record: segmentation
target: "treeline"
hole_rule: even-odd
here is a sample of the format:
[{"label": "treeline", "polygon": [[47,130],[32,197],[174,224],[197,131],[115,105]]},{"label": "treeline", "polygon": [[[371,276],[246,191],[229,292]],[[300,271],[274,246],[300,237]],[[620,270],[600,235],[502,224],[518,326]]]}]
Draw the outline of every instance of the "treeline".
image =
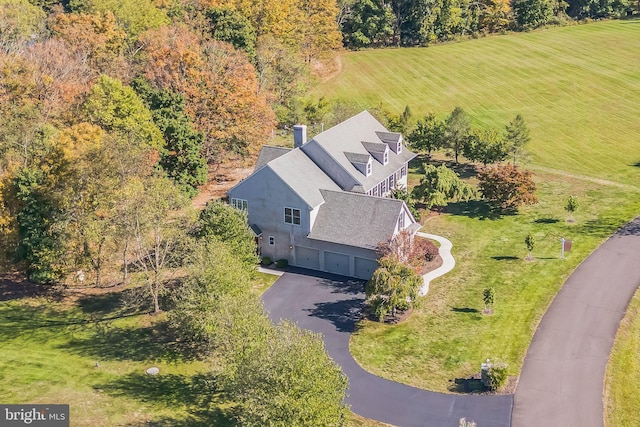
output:
[{"label": "treeline", "polygon": [[339,11],[334,1],[268,0],[249,2],[229,0],[160,2],[125,0],[73,0],[61,2],[50,0],[0,0],[0,244],[4,257],[19,264],[35,282],[56,282],[76,270],[96,272],[95,283],[101,283],[100,271],[111,269],[113,258],[120,257],[125,281],[128,267],[134,259],[134,241],[144,248],[159,218],[173,218],[206,180],[208,168],[256,153],[278,123],[293,123],[304,111],[302,98],[313,60],[340,46],[341,37],[336,20]]},{"label": "treeline", "polygon": [[640,3],[630,0],[570,0],[566,1],[552,0],[341,0],[341,10],[340,21],[345,47],[353,49],[368,47],[397,46],[423,46],[435,42],[447,41],[461,37],[500,32],[508,30],[528,30],[546,25],[566,23],[570,20],[596,19],[627,16],[640,12]]}]

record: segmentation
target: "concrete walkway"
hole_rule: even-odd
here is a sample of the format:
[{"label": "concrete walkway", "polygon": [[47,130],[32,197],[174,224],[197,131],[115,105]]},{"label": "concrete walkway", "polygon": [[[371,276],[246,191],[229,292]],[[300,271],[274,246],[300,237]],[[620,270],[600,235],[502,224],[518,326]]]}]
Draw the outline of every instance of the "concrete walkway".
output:
[{"label": "concrete walkway", "polygon": [[603,389],[606,366],[619,324],[634,293],[640,284],[640,217],[616,233],[588,257],[568,279],[548,309],[536,331],[525,358],[516,394],[512,422],[513,427],[599,427],[603,427]]},{"label": "concrete walkway", "polygon": [[423,296],[427,294],[429,290],[430,282],[435,279],[451,271],[455,265],[455,260],[451,253],[452,245],[451,241],[443,237],[431,234],[420,232],[416,232],[417,235],[424,238],[437,241],[440,244],[439,253],[443,261],[442,265],[436,269],[423,275],[423,284],[418,295]]}]

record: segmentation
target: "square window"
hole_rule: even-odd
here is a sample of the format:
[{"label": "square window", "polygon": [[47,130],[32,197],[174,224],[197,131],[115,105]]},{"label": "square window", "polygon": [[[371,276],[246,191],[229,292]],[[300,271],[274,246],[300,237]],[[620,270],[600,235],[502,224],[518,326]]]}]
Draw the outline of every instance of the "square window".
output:
[{"label": "square window", "polygon": [[269,236],[268,241],[269,239],[269,244],[270,246],[274,246],[275,244],[275,237],[273,236]]},{"label": "square window", "polygon": [[299,225],[301,225],[301,213],[300,209],[291,208],[285,207],[284,210],[284,222],[288,224]]}]

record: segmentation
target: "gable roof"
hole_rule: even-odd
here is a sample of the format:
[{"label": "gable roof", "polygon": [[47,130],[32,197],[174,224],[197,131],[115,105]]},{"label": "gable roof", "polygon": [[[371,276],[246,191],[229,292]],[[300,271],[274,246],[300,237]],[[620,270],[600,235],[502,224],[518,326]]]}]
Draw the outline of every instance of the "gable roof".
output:
[{"label": "gable roof", "polygon": [[[400,140],[400,134],[390,132],[367,111],[363,111],[357,115],[319,134],[306,144],[302,146],[302,150],[306,152],[316,151],[320,149],[337,163],[356,181],[362,186],[364,192],[367,192],[389,176],[392,172],[399,169],[416,155],[404,147],[401,153],[396,153],[392,150],[389,151],[389,157],[387,165],[383,165],[380,161],[373,162],[372,173],[367,177],[353,165],[350,159],[355,154],[370,155],[364,142],[381,144]],[[345,188],[348,192],[351,188]],[[371,144],[366,145],[371,148]]]},{"label": "gable roof", "polygon": [[291,148],[271,146],[265,145],[261,149],[256,163],[254,167],[254,171],[256,171],[266,164],[275,159],[291,151]]},{"label": "gable roof", "polygon": [[379,243],[392,237],[394,233],[400,214],[404,208],[404,201],[395,199],[381,198],[353,193],[338,191],[320,190],[325,202],[320,208],[313,229],[307,238],[369,249],[376,249]]},{"label": "gable roof", "polygon": [[311,207],[315,207],[325,202],[321,193],[321,189],[335,190],[340,191],[339,186],[333,181],[308,157],[298,148],[297,148],[269,162],[266,167],[271,169],[287,185]]}]

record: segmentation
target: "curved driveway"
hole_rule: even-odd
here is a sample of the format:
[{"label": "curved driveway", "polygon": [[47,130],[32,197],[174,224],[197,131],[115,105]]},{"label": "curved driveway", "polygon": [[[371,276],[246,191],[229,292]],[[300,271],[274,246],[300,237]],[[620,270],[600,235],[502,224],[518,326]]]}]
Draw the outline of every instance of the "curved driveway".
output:
[{"label": "curved driveway", "polygon": [[640,284],[640,217],[623,228],[604,243],[576,269],[566,282],[550,306],[537,329],[526,356],[515,396],[513,427],[561,426],[603,427],[603,381],[609,356],[619,324],[634,293]]},{"label": "curved driveway", "polygon": [[323,334],[327,352],[340,365],[350,381],[348,402],[352,411],[365,417],[404,427],[458,427],[460,418],[465,417],[476,422],[479,427],[509,427],[513,401],[512,395],[497,396],[441,394],[419,389],[381,378],[367,372],[356,363],[349,351],[349,339],[362,308],[364,299],[364,282],[333,275],[311,272],[307,275],[304,270],[293,269],[281,277],[263,296],[264,306],[275,323],[282,319],[289,319],[296,322],[301,327]]}]

